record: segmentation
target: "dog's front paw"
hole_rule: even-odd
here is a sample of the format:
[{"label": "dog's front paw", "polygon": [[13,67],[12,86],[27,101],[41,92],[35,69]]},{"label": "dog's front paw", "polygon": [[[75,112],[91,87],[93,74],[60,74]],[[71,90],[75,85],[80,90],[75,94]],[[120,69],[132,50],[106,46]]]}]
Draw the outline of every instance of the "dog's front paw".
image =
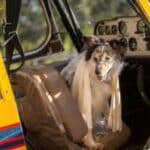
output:
[{"label": "dog's front paw", "polygon": [[102,143],[96,143],[96,142],[90,146],[89,149],[92,150],[103,150],[104,146]]},{"label": "dog's front paw", "polygon": [[86,136],[83,141],[84,147],[85,145],[88,149],[89,150],[103,150],[104,146],[102,143],[98,143],[94,141],[94,139],[90,136]]}]

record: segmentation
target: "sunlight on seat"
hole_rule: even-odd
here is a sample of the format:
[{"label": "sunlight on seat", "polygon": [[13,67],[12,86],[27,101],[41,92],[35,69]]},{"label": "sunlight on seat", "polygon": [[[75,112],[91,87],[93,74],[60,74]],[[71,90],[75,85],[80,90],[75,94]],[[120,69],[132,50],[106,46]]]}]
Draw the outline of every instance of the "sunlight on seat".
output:
[{"label": "sunlight on seat", "polygon": [[43,74],[46,79],[48,78],[47,74]]},{"label": "sunlight on seat", "polygon": [[54,97],[55,98],[57,99],[58,98],[63,94],[60,92],[59,92],[55,94]]},{"label": "sunlight on seat", "polygon": [[42,82],[41,78],[37,75],[32,76],[40,83]]},{"label": "sunlight on seat", "polygon": [[51,96],[48,92],[45,92],[46,96],[47,96],[50,103],[54,102],[53,101],[53,98]]}]

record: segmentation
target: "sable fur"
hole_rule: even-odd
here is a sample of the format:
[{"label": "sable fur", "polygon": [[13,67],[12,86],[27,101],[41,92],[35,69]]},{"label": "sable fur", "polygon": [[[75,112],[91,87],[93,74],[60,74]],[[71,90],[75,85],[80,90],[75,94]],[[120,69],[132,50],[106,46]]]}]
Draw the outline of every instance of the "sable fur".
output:
[{"label": "sable fur", "polygon": [[[125,45],[123,45],[122,41],[113,40],[109,42],[101,43],[98,37],[94,36],[84,38],[85,42],[83,49],[84,51],[76,57],[63,69],[61,73],[70,86],[72,94],[74,98],[77,102],[80,110],[87,124],[89,131],[87,135],[84,139],[84,142],[86,146],[93,150],[102,148],[101,144],[96,144],[92,133],[95,126],[100,123],[103,118],[106,118],[108,128],[109,128],[113,131],[117,131],[122,129],[121,110],[120,94],[119,85],[119,75],[123,67],[123,63],[122,59],[123,59],[125,52],[125,48],[124,50]],[[112,101],[109,103],[110,96]]]}]

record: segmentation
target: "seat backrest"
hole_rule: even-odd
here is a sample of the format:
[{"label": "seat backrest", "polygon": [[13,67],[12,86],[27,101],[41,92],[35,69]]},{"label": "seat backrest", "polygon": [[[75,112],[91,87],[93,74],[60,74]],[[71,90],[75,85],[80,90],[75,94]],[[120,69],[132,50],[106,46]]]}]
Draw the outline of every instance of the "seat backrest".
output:
[{"label": "seat backrest", "polygon": [[[22,121],[23,121],[24,125],[28,132],[33,133],[29,135],[31,137],[36,136],[36,140],[39,135],[40,142],[45,145],[46,144],[48,149],[48,144],[52,149],[52,145],[56,145],[59,146],[59,149],[69,149],[65,147],[67,139],[66,138],[66,133],[71,137],[74,142],[78,142],[84,137],[87,132],[87,128],[85,123],[78,109],[76,104],[71,95],[63,79],[57,71],[53,67],[49,66],[47,67],[43,66],[39,66],[34,68],[23,69],[15,73],[13,77],[13,82],[15,82],[15,89],[20,92],[24,92],[26,96],[25,99],[18,102],[19,109]],[[41,134],[45,138],[41,142]],[[44,150],[44,147],[40,147],[43,149]]]},{"label": "seat backrest", "polygon": [[63,124],[63,122],[60,117],[56,108],[53,104],[50,103],[50,98],[46,89],[43,83],[36,75],[32,70],[28,69],[20,71],[18,71],[13,78],[13,82],[15,82],[15,90],[17,86],[18,91],[22,93],[24,92],[26,96],[25,97],[24,99],[18,101],[18,107],[23,125],[24,125],[27,132],[27,137],[32,143],[37,150],[46,150],[52,148],[55,150],[60,149],[64,149],[69,150],[68,146],[67,145],[67,140],[65,134],[65,130]]},{"label": "seat backrest", "polygon": [[76,142],[80,141],[85,135],[87,132],[87,127],[83,119],[75,101],[72,97],[70,92],[69,91],[63,78],[56,69],[55,69],[51,66],[47,66],[47,67],[43,65],[44,66],[38,66],[37,68],[33,68],[33,70],[37,72],[45,85],[46,89],[48,90],[51,95],[54,102],[62,119],[65,128],[69,134],[70,137]]}]

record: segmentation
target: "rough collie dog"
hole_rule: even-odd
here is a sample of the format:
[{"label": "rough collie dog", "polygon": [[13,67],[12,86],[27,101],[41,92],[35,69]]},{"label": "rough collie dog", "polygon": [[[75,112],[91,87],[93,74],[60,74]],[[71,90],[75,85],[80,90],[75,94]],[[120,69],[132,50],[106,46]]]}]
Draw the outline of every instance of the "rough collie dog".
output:
[{"label": "rough collie dog", "polygon": [[85,37],[84,40],[83,52],[77,56],[63,69],[61,73],[69,85],[74,99],[76,100],[81,113],[88,127],[88,134],[84,137],[83,142],[85,146],[92,150],[98,150],[103,148],[102,143],[96,143],[94,139],[94,135],[103,133],[109,131],[107,130],[112,130],[113,132],[122,130],[121,107],[120,93],[119,84],[119,74],[123,67],[123,59],[125,52],[125,45],[123,41],[114,40],[107,42],[103,42],[99,40],[97,36],[91,36],[89,37]]}]

